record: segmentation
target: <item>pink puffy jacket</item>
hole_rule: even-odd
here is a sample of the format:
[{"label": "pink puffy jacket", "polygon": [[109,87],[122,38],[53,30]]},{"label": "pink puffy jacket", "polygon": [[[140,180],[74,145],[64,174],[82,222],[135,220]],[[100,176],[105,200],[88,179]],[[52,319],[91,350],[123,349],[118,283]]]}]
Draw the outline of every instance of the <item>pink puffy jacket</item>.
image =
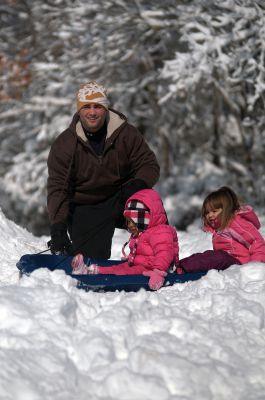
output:
[{"label": "pink puffy jacket", "polygon": [[215,230],[211,227],[207,225],[204,226],[204,230],[209,231],[213,233],[213,237],[212,241],[214,250],[223,250],[225,251],[234,257],[242,264],[252,261],[265,262],[265,240],[259,232],[260,224],[258,217],[250,206],[243,206],[234,216],[226,228],[222,231]]},{"label": "pink puffy jacket", "polygon": [[[172,262],[178,262],[178,257],[179,251],[177,234],[175,228],[167,224],[167,218],[162,201],[158,193],[152,189],[144,189],[136,193],[128,199],[126,204],[132,200],[138,200],[145,204],[150,209],[150,222],[148,227],[139,237],[135,255],[133,265],[129,266],[128,261],[115,266],[105,267],[99,267],[99,273],[120,275],[141,274],[145,271],[148,271],[156,269],[163,271],[167,271]],[[135,239],[132,238],[129,243],[130,251],[134,249]]]}]

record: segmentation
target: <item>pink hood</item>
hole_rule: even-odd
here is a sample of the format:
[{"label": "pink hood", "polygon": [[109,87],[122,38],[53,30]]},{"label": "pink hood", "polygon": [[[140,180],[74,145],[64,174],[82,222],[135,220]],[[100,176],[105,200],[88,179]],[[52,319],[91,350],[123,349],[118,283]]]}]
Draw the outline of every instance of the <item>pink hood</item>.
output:
[{"label": "pink hood", "polygon": [[259,220],[257,216],[252,207],[245,205],[244,207],[243,205],[237,213],[238,216],[253,224],[257,229],[260,229],[261,225]]},{"label": "pink hood", "polygon": [[133,200],[141,201],[150,211],[150,217],[149,228],[159,225],[167,224],[168,223],[167,218],[163,204],[160,196],[155,190],[151,189],[144,189],[137,192],[128,199],[126,203],[125,208],[130,201]]}]

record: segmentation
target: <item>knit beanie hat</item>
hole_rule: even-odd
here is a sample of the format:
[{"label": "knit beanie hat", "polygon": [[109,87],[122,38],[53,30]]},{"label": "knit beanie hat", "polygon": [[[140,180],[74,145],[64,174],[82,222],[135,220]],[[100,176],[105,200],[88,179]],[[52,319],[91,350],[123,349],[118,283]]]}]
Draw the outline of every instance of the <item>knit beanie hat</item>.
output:
[{"label": "knit beanie hat", "polygon": [[91,81],[81,86],[77,93],[77,109],[78,111],[83,107],[89,104],[98,104],[102,105],[105,109],[108,109],[109,102],[107,96],[105,87],[98,84],[94,81]]},{"label": "knit beanie hat", "polygon": [[126,208],[123,213],[124,217],[130,218],[136,225],[139,231],[143,231],[143,230],[147,229],[148,226],[150,222],[150,212],[148,208],[141,202],[136,200],[132,200],[127,204]]}]

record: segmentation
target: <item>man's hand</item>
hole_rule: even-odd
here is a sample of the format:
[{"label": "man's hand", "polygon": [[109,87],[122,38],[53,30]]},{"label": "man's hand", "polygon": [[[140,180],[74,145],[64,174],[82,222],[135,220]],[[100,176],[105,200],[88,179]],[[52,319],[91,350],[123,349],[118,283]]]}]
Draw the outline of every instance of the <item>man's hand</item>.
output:
[{"label": "man's hand", "polygon": [[51,226],[51,239],[48,243],[48,247],[50,248],[52,254],[61,255],[72,255],[73,253],[73,248],[70,240],[67,233],[67,228],[66,224],[62,223],[56,223],[52,225]]}]

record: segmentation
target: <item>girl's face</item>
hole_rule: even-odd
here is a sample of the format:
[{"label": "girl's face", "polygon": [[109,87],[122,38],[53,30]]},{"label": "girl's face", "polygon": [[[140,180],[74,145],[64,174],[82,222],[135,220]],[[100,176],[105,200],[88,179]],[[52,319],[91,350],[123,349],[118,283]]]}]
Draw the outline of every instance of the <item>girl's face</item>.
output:
[{"label": "girl's face", "polygon": [[138,236],[139,232],[137,227],[136,225],[131,219],[127,218],[127,227],[129,232],[134,236]]},{"label": "girl's face", "polygon": [[218,220],[218,218],[221,214],[223,209],[221,208],[207,208],[205,217],[208,224],[215,228],[216,227],[216,223]]}]

